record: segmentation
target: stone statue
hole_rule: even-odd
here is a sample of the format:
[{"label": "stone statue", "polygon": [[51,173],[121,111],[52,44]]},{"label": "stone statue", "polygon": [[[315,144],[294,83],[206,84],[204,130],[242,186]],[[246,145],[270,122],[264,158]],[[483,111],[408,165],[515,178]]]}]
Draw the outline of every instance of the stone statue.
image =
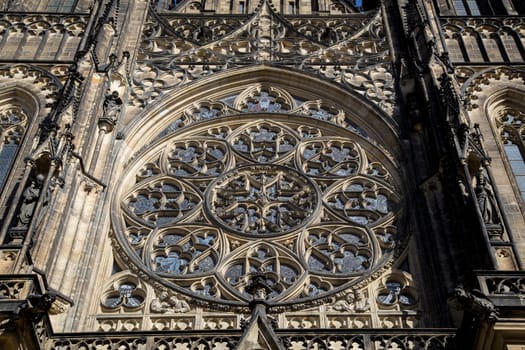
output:
[{"label": "stone statue", "polygon": [[475,191],[481,213],[483,219],[486,224],[498,224],[500,221],[499,217],[497,213],[497,205],[493,191],[491,186],[486,176],[483,172],[483,169],[478,176],[478,182]]},{"label": "stone statue", "polygon": [[358,312],[365,312],[370,310],[370,306],[368,298],[365,295],[363,291],[358,290],[354,290],[355,304],[355,311]]},{"label": "stone statue", "polygon": [[23,200],[18,216],[18,220],[16,228],[27,228],[33,215],[34,209],[40,195],[42,184],[42,180],[43,180],[41,176],[37,176],[37,180],[32,180],[29,186],[24,190],[23,195]]},{"label": "stone statue", "polygon": [[168,312],[179,313],[184,313],[190,311],[190,307],[188,303],[184,300],[179,299],[175,296],[170,296],[166,291],[162,291],[157,299],[153,299],[150,306],[151,312],[158,313],[164,313]]},{"label": "stone statue", "polygon": [[110,119],[115,122],[117,120],[120,110],[122,103],[122,101],[119,95],[118,91],[113,91],[111,94],[107,95],[104,101],[103,105],[104,113],[104,117]]}]

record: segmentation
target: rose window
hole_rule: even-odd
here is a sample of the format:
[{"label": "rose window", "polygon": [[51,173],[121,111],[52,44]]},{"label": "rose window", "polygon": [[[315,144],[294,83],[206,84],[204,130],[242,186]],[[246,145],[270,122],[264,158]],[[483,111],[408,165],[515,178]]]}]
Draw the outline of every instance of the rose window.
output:
[{"label": "rose window", "polygon": [[297,117],[292,121],[289,117],[275,114],[265,118],[240,117],[201,121],[192,128],[183,128],[162,138],[138,155],[126,170],[115,205],[114,229],[119,246],[120,257],[153,283],[158,283],[202,301],[243,306],[252,299],[248,291],[253,275],[262,273],[271,289],[268,297],[276,305],[285,305],[323,298],[346,289],[369,278],[392,258],[393,249],[398,238],[397,215],[401,206],[395,165],[386,154],[372,142],[356,133],[306,118]]}]

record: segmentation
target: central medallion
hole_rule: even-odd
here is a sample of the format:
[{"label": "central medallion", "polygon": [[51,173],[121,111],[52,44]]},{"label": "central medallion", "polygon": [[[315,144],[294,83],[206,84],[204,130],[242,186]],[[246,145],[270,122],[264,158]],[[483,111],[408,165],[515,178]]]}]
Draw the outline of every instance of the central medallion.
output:
[{"label": "central medallion", "polygon": [[304,225],[312,219],[320,204],[320,199],[315,184],[302,174],[295,170],[279,165],[266,164],[239,167],[219,177],[210,188],[207,196],[206,205],[213,218],[222,226],[237,233],[247,235],[274,235],[287,233]]}]

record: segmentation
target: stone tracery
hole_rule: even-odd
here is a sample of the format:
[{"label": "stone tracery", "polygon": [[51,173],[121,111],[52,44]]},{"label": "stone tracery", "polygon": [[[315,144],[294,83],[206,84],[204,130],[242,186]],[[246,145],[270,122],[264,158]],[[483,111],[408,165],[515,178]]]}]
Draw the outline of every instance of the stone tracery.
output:
[{"label": "stone tracery", "polygon": [[15,157],[22,139],[23,139],[28,122],[28,117],[25,111],[21,108],[17,106],[10,106],[12,107],[0,111],[0,188],[1,188],[8,174],[11,164]]},{"label": "stone tracery", "polygon": [[[372,13],[351,17],[337,17],[326,19],[319,17],[291,18],[279,16],[268,1],[260,1],[257,11],[249,18],[225,19],[217,22],[198,16],[189,18],[180,14],[160,14],[151,11],[142,40],[137,68],[132,72],[133,90],[131,103],[137,106],[144,106],[171,89],[236,66],[243,66],[248,62],[254,63],[271,61],[275,64],[291,67],[298,67],[356,91],[385,111],[388,115],[393,115],[395,94],[392,67],[388,64],[390,52],[384,36],[380,13]],[[257,103],[248,102],[244,110],[275,112],[289,107],[270,93]]]},{"label": "stone tracery", "polygon": [[314,185],[305,178],[288,168],[266,165],[258,165],[238,168],[221,177],[219,181],[212,186],[207,204],[210,210],[219,223],[236,232],[246,234],[261,234],[286,233],[300,226],[313,215],[314,211],[318,205],[318,199]]},{"label": "stone tracery", "polygon": [[322,121],[311,126],[306,116],[294,122],[287,116],[272,112],[270,117],[224,117],[197,122],[201,127],[177,129],[163,137],[137,158],[128,176],[136,184],[127,186],[120,205],[121,218],[116,218],[117,237],[124,246],[124,254],[137,258],[135,265],[154,279],[179,292],[200,298],[241,305],[251,299],[246,290],[253,272],[263,272],[272,291],[268,296],[276,303],[287,304],[326,296],[349,287],[366,277],[387,262],[397,239],[395,220],[400,201],[393,164],[379,159],[369,141],[348,130],[334,137],[332,127],[325,128]]}]

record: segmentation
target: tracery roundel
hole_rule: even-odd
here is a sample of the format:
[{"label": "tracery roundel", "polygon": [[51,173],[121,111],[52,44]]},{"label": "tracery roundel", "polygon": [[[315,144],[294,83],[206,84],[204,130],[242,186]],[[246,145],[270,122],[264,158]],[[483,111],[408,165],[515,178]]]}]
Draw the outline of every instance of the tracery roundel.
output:
[{"label": "tracery roundel", "polygon": [[299,116],[292,118],[277,114],[256,114],[202,121],[192,128],[181,129],[162,138],[138,155],[126,170],[126,176],[121,180],[119,199],[115,204],[114,228],[121,256],[153,281],[198,299],[242,306],[251,300],[248,287],[255,272],[264,274],[272,291],[269,296],[274,304],[285,305],[322,298],[350,287],[368,278],[390,260],[400,230],[397,225],[401,204],[396,166],[386,154],[369,140],[351,131]]}]

